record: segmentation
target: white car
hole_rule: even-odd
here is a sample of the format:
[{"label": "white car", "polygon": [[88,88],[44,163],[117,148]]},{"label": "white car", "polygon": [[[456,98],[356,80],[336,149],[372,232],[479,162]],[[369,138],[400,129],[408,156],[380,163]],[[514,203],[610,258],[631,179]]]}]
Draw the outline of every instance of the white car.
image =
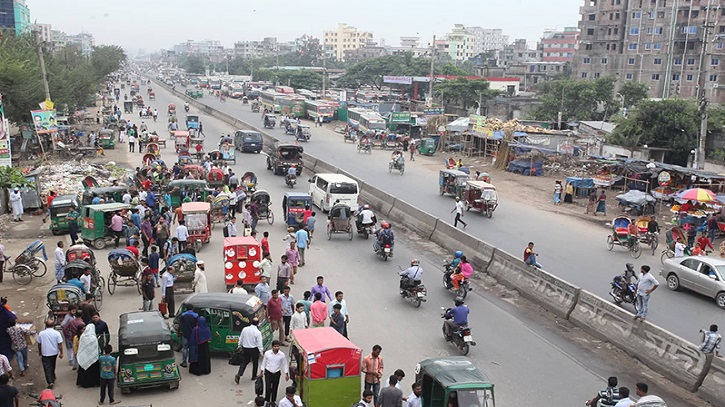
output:
[{"label": "white car", "polygon": [[701,294],[715,299],[715,303],[719,307],[725,310],[725,261],[718,258],[703,256],[691,256],[685,257],[673,258],[666,260],[660,273],[666,280],[668,288],[674,291],[681,287],[686,288]]}]

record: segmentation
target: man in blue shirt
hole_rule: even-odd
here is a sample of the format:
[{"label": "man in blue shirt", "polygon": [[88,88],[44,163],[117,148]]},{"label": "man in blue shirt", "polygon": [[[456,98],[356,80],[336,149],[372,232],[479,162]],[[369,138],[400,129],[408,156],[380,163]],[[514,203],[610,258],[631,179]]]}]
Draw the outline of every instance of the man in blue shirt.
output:
[{"label": "man in blue shirt", "polygon": [[199,316],[193,309],[192,304],[186,304],[186,310],[181,315],[179,319],[182,330],[183,339],[182,340],[182,362],[179,366],[186,367],[189,353],[189,347],[188,342],[194,328],[197,325]]},{"label": "man in blue shirt", "polygon": [[150,208],[154,209],[156,206],[156,198],[154,193],[153,190],[151,190],[147,193],[146,198],[146,202],[149,208]]},{"label": "man in blue shirt", "polygon": [[[85,294],[85,287],[83,283],[79,280],[78,276],[74,275],[72,279],[68,280],[67,283],[68,284],[78,287],[81,291],[81,292]],[[85,297],[86,296],[82,297],[85,298]]]},{"label": "man in blue shirt", "polygon": [[132,209],[131,221],[133,222],[136,227],[140,229],[141,223],[141,218],[138,210],[136,209]]},{"label": "man in blue shirt", "polygon": [[306,265],[305,264],[305,251],[309,244],[309,235],[307,231],[307,226],[303,225],[295,234],[295,236],[300,257],[299,267]]},{"label": "man in blue shirt", "polygon": [[446,335],[449,340],[454,332],[461,326],[467,326],[468,322],[467,320],[469,312],[469,308],[464,305],[464,301],[458,296],[455,300],[455,307],[446,311],[445,315],[446,321],[445,320]]}]

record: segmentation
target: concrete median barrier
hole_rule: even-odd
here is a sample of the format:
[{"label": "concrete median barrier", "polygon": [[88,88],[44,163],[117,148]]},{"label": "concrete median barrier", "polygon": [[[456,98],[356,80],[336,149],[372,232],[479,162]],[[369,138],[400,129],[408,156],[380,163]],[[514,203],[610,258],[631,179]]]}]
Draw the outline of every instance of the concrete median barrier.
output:
[{"label": "concrete median barrier", "polygon": [[633,315],[620,307],[585,290],[581,290],[576,306],[569,317],[570,321],[595,336],[610,342],[650,368],[690,391],[695,391],[702,382],[707,372],[707,359],[697,346],[663,329],[648,323],[633,322]]},{"label": "concrete median barrier", "polygon": [[359,182],[360,191],[359,204],[369,204],[374,210],[380,220],[388,218],[395,203],[396,199],[380,190],[367,184]]},{"label": "concrete median barrier", "polygon": [[710,364],[707,374],[697,392],[698,395],[707,401],[715,405],[721,405],[725,400],[725,360],[715,357],[711,353],[708,357]]},{"label": "concrete median barrier", "polygon": [[497,279],[501,283],[519,291],[522,296],[552,312],[567,319],[577,303],[580,288],[560,279],[545,271],[525,264],[519,259],[501,250],[496,248],[488,266],[486,272]]},{"label": "concrete median barrier", "polygon": [[489,258],[484,261],[477,257],[477,250],[480,241],[476,238],[461,230],[454,227],[448,223],[439,219],[435,225],[435,229],[431,235],[430,240],[449,251],[452,257],[454,251],[461,250],[477,272],[483,271],[487,267]]},{"label": "concrete median barrier", "polygon": [[426,239],[430,239],[436,227],[438,220],[437,218],[415,207],[400,199],[396,199],[388,216],[394,223],[399,223],[403,224]]}]

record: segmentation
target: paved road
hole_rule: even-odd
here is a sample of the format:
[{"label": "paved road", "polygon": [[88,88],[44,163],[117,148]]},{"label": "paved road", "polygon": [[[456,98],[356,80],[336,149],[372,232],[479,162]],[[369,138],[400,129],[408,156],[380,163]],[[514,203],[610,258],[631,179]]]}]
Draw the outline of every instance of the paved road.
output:
[{"label": "paved road", "polygon": [[[308,265],[300,269],[292,293],[297,298],[312,285],[317,274],[324,275],[330,290],[344,290],[350,313],[350,338],[367,353],[375,343],[382,345],[387,375],[401,367],[408,375],[403,383],[407,390],[413,380],[415,364],[424,358],[454,354],[455,349],[443,341],[440,331],[439,307],[450,305],[452,297],[439,286],[438,258],[434,254],[437,248],[412,236],[398,235],[395,258],[383,263],[373,255],[370,242],[357,237],[351,241],[339,234],[328,241],[319,232],[308,252]],[[528,405],[542,399],[552,405],[577,405],[602,385],[604,378],[616,371],[623,383],[633,383],[645,374],[636,363],[596,353],[601,344],[566,341],[558,324],[528,313],[517,299],[501,300],[496,295],[474,292],[466,301],[472,310],[470,321],[478,345],[468,355],[495,381],[498,404],[504,406]],[[233,384],[234,368],[228,365],[223,355],[212,359],[212,375],[199,378],[184,374],[180,389],[173,392],[152,389],[123,396],[123,405],[169,405],[183,401],[187,404],[242,405],[252,400],[252,382],[244,381],[238,387]],[[412,257],[420,257],[425,271],[424,281],[429,287],[428,302],[417,310],[398,297],[396,265],[405,265]],[[281,176],[274,176],[264,169],[264,155],[240,154],[234,172],[253,170],[258,174],[260,187],[270,192],[273,198],[276,219],[281,219],[281,196],[287,190]],[[219,228],[215,228],[212,242],[198,254],[207,263],[209,291],[224,290],[221,258],[222,240]],[[140,307],[140,299],[134,288],[119,288],[113,298],[107,298],[102,314],[114,333],[117,329],[118,314]],[[98,389],[70,391],[74,377],[67,365],[61,364],[58,386],[68,404],[81,407],[93,406]],[[259,231],[270,231],[273,258],[278,259],[282,249],[281,237],[285,232],[284,226],[277,221],[273,226],[260,222]],[[205,118],[204,122],[210,145],[216,144],[216,134],[231,131],[214,119]],[[170,101],[164,91],[158,91],[155,106],[162,107]],[[692,405],[672,395],[667,397],[672,406]],[[172,148],[162,149],[162,158],[172,162]],[[100,266],[105,275],[109,270],[103,261]],[[136,153],[131,160],[131,165],[142,156]],[[318,214],[318,225],[324,224],[324,218]],[[97,256],[104,259],[106,250]]]},{"label": "paved road", "polygon": [[[521,254],[528,241],[534,241],[542,263],[547,271],[608,299],[609,284],[613,275],[624,270],[624,263],[631,262],[638,266],[646,263],[652,266],[663,287],[653,295],[650,305],[650,321],[684,338],[697,341],[699,329],[717,322],[723,315],[711,299],[688,292],[672,292],[666,289],[663,278],[659,276],[659,250],[656,256],[646,252],[637,260],[633,260],[623,248],[615,247],[612,253],[606,250],[605,243],[609,229],[580,219],[557,215],[547,211],[533,208],[525,202],[509,200],[505,194],[499,193],[499,206],[491,220],[472,212],[464,218],[469,224],[467,232],[515,255]],[[368,183],[409,202],[425,211],[453,223],[453,199],[449,196],[439,196],[437,180],[440,157],[418,159],[413,163],[407,161],[405,176],[389,174],[387,168],[389,153],[376,151],[370,156],[357,154],[353,145],[342,141],[341,135],[334,133],[335,122],[320,128],[312,128],[313,139],[304,145],[306,151],[363,179]],[[255,126],[262,128],[261,117],[239,101],[230,99],[222,103],[217,98],[206,96],[200,101]],[[282,140],[293,140],[292,136],[284,135],[282,129],[276,128],[265,132]]]}]

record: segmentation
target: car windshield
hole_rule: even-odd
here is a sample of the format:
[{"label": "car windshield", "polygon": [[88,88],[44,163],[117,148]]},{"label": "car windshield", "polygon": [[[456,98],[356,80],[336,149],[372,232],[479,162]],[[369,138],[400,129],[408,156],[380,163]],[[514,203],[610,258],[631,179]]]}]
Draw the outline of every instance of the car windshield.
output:
[{"label": "car windshield", "polygon": [[715,267],[719,275],[721,276],[725,275],[725,265],[720,265]]},{"label": "car windshield", "polygon": [[354,194],[358,193],[357,185],[353,183],[340,182],[338,183],[332,183],[330,186],[330,194]]},{"label": "car windshield", "polygon": [[245,134],[243,140],[246,141],[260,141],[261,139],[261,135],[259,134]]}]

